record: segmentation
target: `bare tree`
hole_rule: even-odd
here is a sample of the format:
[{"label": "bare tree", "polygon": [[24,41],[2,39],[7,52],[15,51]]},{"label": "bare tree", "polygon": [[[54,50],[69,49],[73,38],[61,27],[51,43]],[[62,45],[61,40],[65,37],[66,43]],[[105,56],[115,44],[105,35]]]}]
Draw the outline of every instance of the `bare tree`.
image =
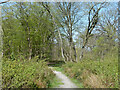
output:
[{"label": "bare tree", "polygon": [[[93,35],[92,32],[96,25],[97,25],[99,17],[98,14],[100,10],[104,7],[105,3],[105,2],[101,3],[97,3],[92,6],[89,11],[88,20],[88,26],[87,30],[84,41],[83,42],[83,43],[80,55],[80,61],[83,57],[84,50],[86,46],[86,45],[88,42],[89,37],[91,37]],[[98,5],[100,4],[100,7],[96,9],[94,8]],[[93,16],[92,14],[93,12]],[[91,17],[92,15],[92,19]]]},{"label": "bare tree", "polygon": [[[48,3],[42,3],[42,5],[47,11],[50,15],[52,19],[55,26],[57,26],[56,21],[55,23],[55,18],[52,14],[49,6]],[[61,52],[62,56],[64,60],[64,62],[66,62],[63,50],[63,45],[62,47],[63,43],[62,38],[60,32],[58,28],[58,32],[60,40]],[[57,28],[56,27],[56,29],[57,29]]]},{"label": "bare tree", "polygon": [[64,31],[64,34],[68,40],[69,44],[69,51],[66,52],[69,54],[69,57],[66,58],[69,58],[70,61],[76,61],[77,63],[77,57],[75,45],[73,39],[73,32],[75,29],[75,25],[77,25],[77,24],[81,18],[81,16],[78,16],[78,12],[81,10],[77,7],[77,4],[79,5],[79,4],[74,2],[75,3],[67,2],[63,2],[61,3],[57,3],[57,7],[60,14],[57,16],[59,17],[58,21],[60,25],[62,28],[62,34]]}]

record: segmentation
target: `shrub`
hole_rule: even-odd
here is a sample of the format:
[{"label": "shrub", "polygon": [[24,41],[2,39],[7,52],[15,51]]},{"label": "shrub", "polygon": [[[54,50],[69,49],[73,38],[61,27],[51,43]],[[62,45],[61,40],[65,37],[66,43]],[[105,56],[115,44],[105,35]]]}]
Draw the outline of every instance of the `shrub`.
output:
[{"label": "shrub", "polygon": [[53,72],[47,67],[45,62],[41,60],[40,59],[37,63],[36,60],[36,58],[34,58],[31,60],[12,60],[5,58],[3,58],[2,67],[2,77],[3,75],[2,80],[3,88],[45,88],[49,87],[49,85],[51,82],[54,76]]},{"label": "shrub", "polygon": [[[70,77],[75,78],[80,81],[83,82],[84,86],[85,87],[98,88],[102,87],[100,88],[104,87],[111,88],[118,88],[118,59],[117,55],[115,55],[109,56],[111,55],[107,56],[104,59],[104,60],[99,61],[95,60],[97,61],[91,60],[83,60],[77,63],[68,62],[68,63],[62,66],[64,69],[64,70]],[[98,81],[97,83],[96,85],[96,81]],[[97,85],[98,84],[100,85]]]}]

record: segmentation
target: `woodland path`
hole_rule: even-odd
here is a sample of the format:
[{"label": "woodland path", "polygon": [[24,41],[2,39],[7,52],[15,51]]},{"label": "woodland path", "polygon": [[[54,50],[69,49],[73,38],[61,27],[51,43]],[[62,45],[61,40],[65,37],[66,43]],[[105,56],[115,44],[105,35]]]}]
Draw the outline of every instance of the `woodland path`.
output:
[{"label": "woodland path", "polygon": [[60,80],[61,78],[61,83],[62,81],[63,85],[58,85],[60,86],[55,88],[79,88],[72,82],[71,81],[67,76],[62,73],[58,71],[53,70],[52,67],[50,67],[52,70],[56,75]]}]

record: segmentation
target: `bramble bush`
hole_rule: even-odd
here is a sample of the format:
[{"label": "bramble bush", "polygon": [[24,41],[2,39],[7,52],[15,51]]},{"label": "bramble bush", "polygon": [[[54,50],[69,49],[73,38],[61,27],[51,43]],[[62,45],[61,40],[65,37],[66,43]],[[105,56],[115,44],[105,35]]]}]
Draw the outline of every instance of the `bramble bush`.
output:
[{"label": "bramble bush", "polygon": [[51,71],[43,60],[39,60],[37,63],[37,58],[33,58],[32,60],[13,60],[5,58],[3,58],[2,63],[2,80],[3,88],[49,88],[50,83],[51,83],[54,76],[53,72]]},{"label": "bramble bush", "polygon": [[95,88],[118,88],[118,56],[116,55],[108,55],[106,56],[105,56],[104,60],[99,60],[101,61],[95,60],[83,60],[77,63],[69,62],[66,64],[61,67],[63,67],[65,72],[72,78],[75,78],[81,82],[83,82],[84,86],[84,87]]}]

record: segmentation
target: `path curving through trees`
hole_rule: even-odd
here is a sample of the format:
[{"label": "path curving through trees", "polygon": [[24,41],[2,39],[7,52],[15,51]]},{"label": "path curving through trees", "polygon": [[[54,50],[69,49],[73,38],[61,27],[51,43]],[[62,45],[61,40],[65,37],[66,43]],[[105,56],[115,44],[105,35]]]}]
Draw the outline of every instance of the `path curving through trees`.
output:
[{"label": "path curving through trees", "polygon": [[50,67],[52,70],[56,75],[60,80],[61,78],[61,83],[62,81],[63,85],[58,85],[60,86],[55,88],[79,88],[72,82],[71,81],[67,76],[62,73],[58,71],[53,70],[52,67]]}]

